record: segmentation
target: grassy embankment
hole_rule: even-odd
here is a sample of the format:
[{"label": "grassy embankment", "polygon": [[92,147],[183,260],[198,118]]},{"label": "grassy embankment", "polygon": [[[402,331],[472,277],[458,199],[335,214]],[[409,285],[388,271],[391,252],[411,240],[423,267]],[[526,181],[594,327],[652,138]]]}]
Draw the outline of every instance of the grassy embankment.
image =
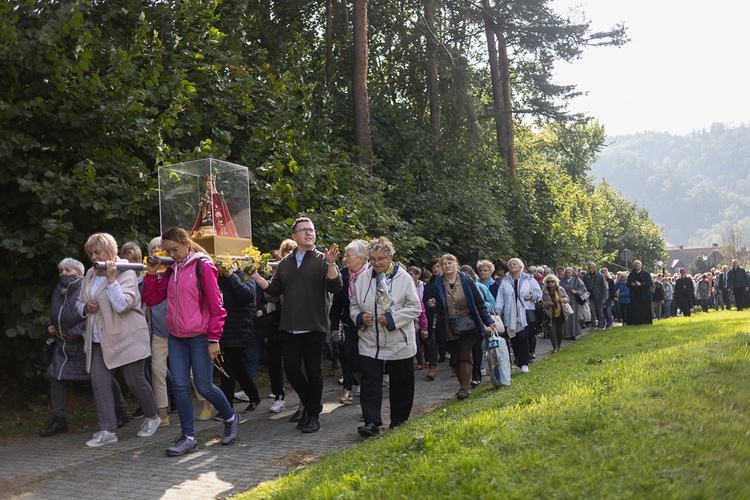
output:
[{"label": "grassy embankment", "polygon": [[586,337],[543,362],[534,365],[530,375],[514,377],[512,387],[498,390],[485,385],[464,402],[452,403],[393,432],[348,449],[272,483],[266,483],[238,498],[272,497],[287,498],[351,497],[364,498],[430,497],[503,498],[577,497],[664,498],[750,498],[750,312],[708,313],[662,321],[652,326],[617,328]]}]

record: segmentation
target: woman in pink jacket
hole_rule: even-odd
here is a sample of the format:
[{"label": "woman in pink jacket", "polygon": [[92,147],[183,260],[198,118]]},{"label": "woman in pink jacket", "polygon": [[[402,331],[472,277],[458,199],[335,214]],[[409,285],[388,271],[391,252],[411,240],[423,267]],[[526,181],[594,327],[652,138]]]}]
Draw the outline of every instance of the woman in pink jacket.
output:
[{"label": "woman in pink jacket", "polygon": [[213,363],[220,353],[219,341],[222,333],[226,312],[222,306],[217,278],[218,271],[201,247],[190,239],[188,234],[183,228],[173,227],[162,233],[162,247],[175,261],[160,278],[157,274],[158,262],[149,263],[142,294],[146,305],[153,306],[167,299],[168,303],[166,321],[168,332],[169,366],[173,381],[173,393],[180,421],[182,433],[173,445],[166,450],[167,456],[179,456],[197,450],[193,403],[190,394],[190,376],[191,368],[197,392],[214,406],[225,423],[221,445],[230,445],[235,441],[238,433],[239,417],[223,393],[213,382]]}]

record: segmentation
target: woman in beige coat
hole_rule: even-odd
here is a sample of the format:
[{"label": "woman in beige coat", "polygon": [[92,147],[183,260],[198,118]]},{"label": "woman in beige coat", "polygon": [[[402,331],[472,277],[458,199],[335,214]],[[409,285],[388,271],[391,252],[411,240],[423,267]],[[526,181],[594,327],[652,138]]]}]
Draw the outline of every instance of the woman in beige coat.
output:
[{"label": "woman in beige coat", "polygon": [[153,392],[144,375],[144,363],[150,354],[149,331],[141,305],[135,271],[117,271],[117,243],[111,235],[104,233],[96,233],[88,238],[84,248],[92,263],[105,262],[107,266],[103,269],[90,268],[84,277],[78,303],[79,312],[86,318],[85,344],[86,368],[90,375],[100,430],[86,444],[91,448],[117,442],[115,404],[112,395],[113,375],[114,369],[119,369],[128,387],[138,401],[146,417],[137,436],[146,437],[153,435],[160,424]]}]

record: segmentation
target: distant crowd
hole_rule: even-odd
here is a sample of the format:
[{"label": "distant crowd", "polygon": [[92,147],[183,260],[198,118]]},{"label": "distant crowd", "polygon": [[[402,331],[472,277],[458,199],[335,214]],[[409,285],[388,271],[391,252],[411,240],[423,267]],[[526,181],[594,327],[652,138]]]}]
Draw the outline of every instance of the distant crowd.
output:
[{"label": "distant crowd", "polygon": [[[91,235],[83,248],[94,266],[86,271],[82,263],[68,257],[58,264],[59,283],[53,294],[48,333],[50,391],[53,419],[39,434],[47,437],[67,430],[67,384],[71,381],[91,381],[99,429],[86,444],[92,448],[117,443],[117,430],[133,418],[144,418],[137,435],[145,438],[171,423],[170,410],[177,410],[181,434],[165,454],[176,457],[199,449],[194,420],[216,419],[225,423],[221,445],[233,445],[239,432],[240,416],[234,408],[235,399],[247,402],[244,412],[255,411],[262,399],[254,381],[263,353],[273,395],[270,412],[286,411],[286,380],[301,399],[289,418],[303,434],[317,432],[321,426],[324,358],[331,359],[331,374],[341,374],[341,405],[353,404],[358,397],[363,416],[357,431],[364,438],[379,434],[384,422],[381,410],[385,390],[390,400],[390,429],[408,421],[413,405],[416,374],[435,381],[438,363],[448,362],[457,381],[457,399],[466,399],[498,363],[489,353],[499,348],[516,374],[528,373],[540,339],[549,339],[553,353],[563,348],[563,339],[576,340],[586,328],[604,330],[617,324],[645,324],[679,314],[689,316],[695,308],[743,308],[750,279],[738,263],[691,278],[683,270],[676,276],[651,274],[636,260],[632,270],[614,273],[591,262],[585,268],[536,266],[526,267],[520,259],[488,259],[462,266],[450,252],[432,260],[425,269],[397,261],[395,245],[386,237],[350,241],[341,252],[335,243],[323,252],[317,248],[314,222],[303,216],[290,227],[290,236],[272,254],[272,272],[264,277],[262,269],[218,266],[184,229],[175,227],[149,242],[146,266],[139,245],[130,241],[119,248],[114,238],[105,232]],[[127,409],[116,372],[140,405],[134,412]],[[201,402],[196,413],[190,387]],[[158,255],[171,257],[165,265]]]}]

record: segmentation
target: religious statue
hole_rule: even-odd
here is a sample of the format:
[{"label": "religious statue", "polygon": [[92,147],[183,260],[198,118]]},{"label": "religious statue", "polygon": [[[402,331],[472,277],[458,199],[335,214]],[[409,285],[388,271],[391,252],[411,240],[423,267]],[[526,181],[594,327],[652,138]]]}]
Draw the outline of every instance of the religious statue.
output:
[{"label": "religious statue", "polygon": [[222,236],[238,238],[239,236],[232,219],[231,215],[225,202],[222,193],[217,191],[215,181],[215,176],[208,173],[205,177],[205,190],[199,206],[199,211],[194,225],[191,232],[191,238],[197,238],[211,236]]}]

